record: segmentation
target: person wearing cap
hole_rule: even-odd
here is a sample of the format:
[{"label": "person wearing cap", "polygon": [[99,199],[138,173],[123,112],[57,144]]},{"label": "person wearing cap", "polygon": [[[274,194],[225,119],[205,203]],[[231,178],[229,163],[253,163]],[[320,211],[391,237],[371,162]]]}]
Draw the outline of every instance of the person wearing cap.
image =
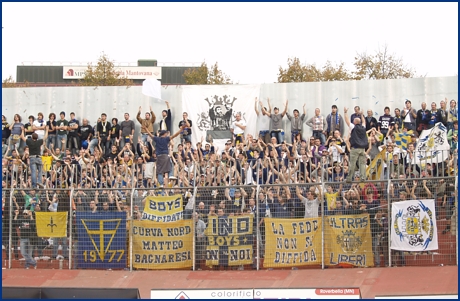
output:
[{"label": "person wearing cap", "polygon": [[284,141],[284,132],[282,124],[282,119],[287,112],[288,104],[288,100],[286,100],[285,107],[284,111],[281,113],[279,113],[279,109],[278,107],[274,107],[274,113],[270,113],[271,111],[271,105],[269,99],[267,99],[267,101],[269,109],[268,111],[263,108],[262,109],[263,113],[269,116],[272,122],[272,130],[270,134],[272,136],[271,137],[276,137],[278,145]]},{"label": "person wearing cap", "polygon": [[160,131],[159,136],[154,136],[153,139],[155,143],[156,147],[156,153],[157,157],[156,166],[156,171],[157,177],[162,174],[164,177],[164,187],[168,187],[168,177],[171,170],[171,164],[169,156],[169,145],[170,141],[179,135],[183,131],[184,127],[181,127],[174,135],[170,136],[168,131]]},{"label": "person wearing cap", "polygon": [[56,139],[56,147],[62,150],[63,150],[63,146],[65,147],[67,142],[67,138],[68,122],[65,118],[65,112],[61,110],[60,115],[60,119],[56,123],[57,134]]},{"label": "person wearing cap", "polygon": [[147,138],[149,137],[148,133],[153,133],[153,125],[156,119],[156,117],[150,105],[150,112],[146,112],[145,115],[145,119],[142,119],[140,116],[142,109],[140,105],[136,118],[137,120],[141,125],[141,138],[144,144],[148,143],[147,142]]},{"label": "person wearing cap", "polygon": [[167,106],[167,110],[163,110],[162,113],[162,118],[159,123],[159,131],[160,131],[164,130],[169,131],[172,129],[171,124],[172,117],[169,103],[170,102],[166,101],[165,102]]},{"label": "person wearing cap", "polygon": [[[256,96],[255,101],[255,111],[257,116],[257,128],[259,132],[259,139],[260,139],[266,143],[270,143],[270,117],[264,112],[268,112],[266,108],[264,107],[263,106],[262,101],[258,101],[258,99]],[[258,104],[262,108],[260,113],[258,109],[258,108]]]},{"label": "person wearing cap", "polygon": [[350,137],[349,141],[351,146],[350,154],[349,171],[346,181],[348,183],[352,182],[352,178],[354,175],[356,167],[356,163],[359,162],[359,171],[361,176],[359,180],[364,181],[366,178],[366,154],[365,152],[368,147],[368,139],[365,126],[365,121],[364,116],[365,115],[361,114],[361,119],[355,118],[351,124],[347,113],[348,109],[344,108],[345,121],[351,131]]},{"label": "person wearing cap", "polygon": [[29,270],[29,267],[37,268],[37,262],[33,259],[34,242],[37,241],[37,236],[36,223],[30,210],[23,210],[22,216],[19,218],[19,210],[14,211],[13,227],[19,227],[20,251],[25,260],[25,268]]},{"label": "person wearing cap", "polygon": [[405,104],[405,108],[402,110],[401,115],[403,123],[403,128],[407,129],[408,131],[411,130],[415,131],[416,129],[416,123],[417,113],[415,109],[411,107],[411,101],[406,99]]}]

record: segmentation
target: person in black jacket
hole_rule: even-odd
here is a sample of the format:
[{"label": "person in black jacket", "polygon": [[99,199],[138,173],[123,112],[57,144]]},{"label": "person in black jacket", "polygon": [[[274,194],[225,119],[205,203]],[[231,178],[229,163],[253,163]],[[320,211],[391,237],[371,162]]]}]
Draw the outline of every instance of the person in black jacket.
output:
[{"label": "person in black jacket", "polygon": [[356,163],[359,162],[360,181],[364,181],[366,178],[366,156],[365,152],[368,147],[368,140],[365,125],[366,125],[364,115],[360,112],[360,118],[356,118],[352,121],[352,125],[347,114],[348,109],[344,107],[345,122],[349,127],[351,131],[350,137],[349,141],[351,146],[350,155],[350,170],[347,177],[346,182],[349,183],[352,181],[356,167]]},{"label": "person in black jacket", "polygon": [[37,263],[32,256],[34,248],[33,244],[37,239],[36,223],[33,218],[32,211],[28,210],[23,210],[21,217],[19,213],[19,210],[15,210],[15,216],[13,221],[13,225],[19,227],[20,246],[20,250],[21,254],[25,259],[25,268],[28,269],[32,265],[36,270],[37,266]]}]

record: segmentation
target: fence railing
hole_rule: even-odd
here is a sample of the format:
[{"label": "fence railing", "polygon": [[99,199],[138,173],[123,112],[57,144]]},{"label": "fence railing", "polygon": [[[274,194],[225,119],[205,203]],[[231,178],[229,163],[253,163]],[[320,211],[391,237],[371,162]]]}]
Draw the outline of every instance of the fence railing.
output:
[{"label": "fence railing", "polygon": [[[432,265],[457,265],[457,187],[456,176],[445,177],[407,178],[361,181],[351,183],[330,181],[304,183],[222,186],[175,187],[150,189],[142,187],[101,187],[97,189],[79,187],[61,188],[9,188],[3,190],[2,244],[5,250],[3,264],[6,268],[26,267],[76,269],[202,269],[244,269],[365,267]],[[393,206],[406,200],[418,200],[419,207],[406,206],[409,213],[400,214]],[[404,240],[409,247],[394,248]]]}]

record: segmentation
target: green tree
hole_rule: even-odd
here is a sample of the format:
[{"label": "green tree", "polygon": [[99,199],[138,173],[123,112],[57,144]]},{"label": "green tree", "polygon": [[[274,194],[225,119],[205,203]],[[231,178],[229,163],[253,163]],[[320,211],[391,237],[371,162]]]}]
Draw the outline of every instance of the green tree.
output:
[{"label": "green tree", "polygon": [[200,67],[196,68],[190,68],[185,71],[183,75],[186,84],[193,85],[198,85],[215,84],[213,85],[222,84],[231,84],[233,83],[228,75],[227,75],[220,70],[217,62],[209,68],[205,62],[203,62]]},{"label": "green tree", "polygon": [[125,76],[123,76],[118,73],[114,64],[104,52],[98,59],[96,66],[92,66],[92,63],[88,63],[88,67],[83,78],[78,81],[81,86],[129,86],[133,85],[133,81],[129,79]]},{"label": "green tree", "polygon": [[2,81],[2,88],[7,88],[24,87],[29,87],[30,85],[28,81],[22,82],[24,83],[19,83],[15,82],[12,76],[10,74],[10,76]]},{"label": "green tree", "polygon": [[297,57],[293,58],[288,58],[288,67],[286,68],[279,67],[278,81],[279,83],[296,82],[308,82],[331,81],[336,81],[349,80],[351,77],[349,73],[345,68],[343,63],[341,63],[337,66],[333,66],[331,62],[327,61],[323,68],[317,68],[315,64],[301,64],[299,59]]},{"label": "green tree", "polygon": [[353,78],[357,80],[382,79],[389,79],[410,78],[415,77],[416,73],[414,69],[406,65],[403,61],[401,57],[398,57],[394,54],[389,53],[387,45],[385,45],[382,50],[379,48],[373,56],[366,53],[357,54],[354,63],[356,70],[353,74]]}]

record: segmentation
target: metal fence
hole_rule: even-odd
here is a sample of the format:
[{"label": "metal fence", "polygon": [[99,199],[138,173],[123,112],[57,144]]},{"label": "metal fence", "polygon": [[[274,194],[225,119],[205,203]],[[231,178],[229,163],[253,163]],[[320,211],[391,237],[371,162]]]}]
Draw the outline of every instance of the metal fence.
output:
[{"label": "metal fence", "polygon": [[[129,188],[124,186],[87,189],[80,187],[35,189],[12,187],[3,190],[2,242],[4,249],[3,267],[10,268],[115,269],[191,269],[195,270],[218,269],[288,269],[312,268],[453,265],[457,264],[457,234],[456,230],[457,208],[457,185],[455,177],[406,178],[402,177],[380,181],[358,181],[350,183],[325,180],[316,182],[304,183],[220,186],[204,186],[197,179],[195,187],[146,188],[142,185]],[[433,199],[436,213],[432,217],[432,240],[437,240],[437,250],[410,252],[391,249],[391,232],[397,212],[392,211],[392,204],[406,200],[427,200]],[[416,232],[427,229],[412,229]]]}]

